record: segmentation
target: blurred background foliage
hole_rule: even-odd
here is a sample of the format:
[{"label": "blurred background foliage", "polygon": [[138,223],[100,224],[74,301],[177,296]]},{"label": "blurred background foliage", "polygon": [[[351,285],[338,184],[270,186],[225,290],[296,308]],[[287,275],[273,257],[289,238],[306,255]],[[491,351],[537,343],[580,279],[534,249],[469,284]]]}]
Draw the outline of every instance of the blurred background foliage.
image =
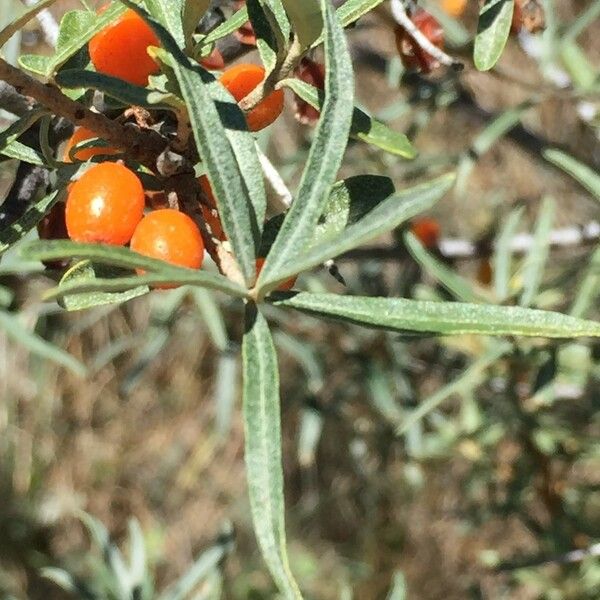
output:
[{"label": "blurred background foliage", "polygon": [[[600,418],[600,344],[579,342],[406,337],[284,314],[270,307],[280,357],[288,530],[292,567],[308,597],[328,599],[595,599],[600,597]],[[184,288],[89,312],[65,314],[58,306],[40,303],[41,292],[53,283],[37,264],[25,264],[9,252],[0,266],[0,589],[1,598],[150,598],[213,598],[273,598],[276,592],[263,566],[251,530],[245,486],[236,348],[241,334],[242,314],[222,296]],[[544,150],[554,146],[598,171],[600,163],[600,2],[587,0],[545,0],[547,32],[512,37],[498,66],[490,73],[476,72],[469,63],[469,41],[476,27],[477,1],[458,20],[445,16],[436,0],[423,3],[444,21],[450,52],[467,62],[462,73],[442,72],[426,78],[404,73],[394,48],[393,23],[386,5],[366,17],[349,33],[356,67],[358,100],[364,108],[413,139],[420,157],[408,163],[362,144],[351,144],[341,176],[367,172],[391,176],[398,187],[456,165],[459,175],[457,186],[435,209],[443,240],[462,240],[470,250],[457,260],[425,247],[404,231],[340,259],[338,266],[351,293],[422,298],[493,299],[599,318],[600,256],[597,233],[562,246],[557,231],[583,232],[598,216],[599,190],[588,190],[544,158]],[[312,130],[295,122],[291,100],[284,117],[259,138],[263,148],[293,188],[305,161]],[[85,379],[48,359],[52,347],[35,348],[23,332],[32,332],[78,358],[89,369]],[[49,52],[34,20],[6,52]],[[343,286],[324,271],[300,276],[298,288],[343,291]],[[0,163],[0,189],[3,196],[14,174],[14,164]],[[57,16],[78,3],[59,0],[53,9]],[[2,9],[0,19],[9,21],[14,12]],[[528,248],[519,252],[516,235]]]}]

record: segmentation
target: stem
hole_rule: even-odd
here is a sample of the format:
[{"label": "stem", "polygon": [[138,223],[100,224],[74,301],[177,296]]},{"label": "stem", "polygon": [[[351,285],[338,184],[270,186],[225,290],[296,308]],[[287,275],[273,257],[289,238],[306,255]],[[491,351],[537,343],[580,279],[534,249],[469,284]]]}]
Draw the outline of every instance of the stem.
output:
[{"label": "stem", "polygon": [[122,125],[99,113],[94,112],[67,97],[53,84],[44,84],[9,64],[0,57],[0,79],[13,86],[16,92],[33,98],[56,115],[63,117],[75,125],[88,128],[109,143],[123,150],[133,159],[155,171],[157,159],[167,146],[166,140],[158,133],[151,131],[141,131],[131,126]]}]

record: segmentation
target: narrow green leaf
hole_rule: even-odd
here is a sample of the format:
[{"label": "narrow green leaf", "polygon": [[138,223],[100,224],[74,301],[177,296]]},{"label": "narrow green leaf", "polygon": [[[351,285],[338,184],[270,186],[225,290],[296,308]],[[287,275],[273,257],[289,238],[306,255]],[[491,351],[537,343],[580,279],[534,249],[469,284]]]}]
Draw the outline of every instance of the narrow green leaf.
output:
[{"label": "narrow green leaf", "polygon": [[220,352],[226,352],[229,345],[229,340],[223,314],[221,309],[213,294],[201,288],[194,288],[192,291],[193,299],[206,326],[213,342]]},{"label": "narrow green leaf", "polygon": [[397,571],[394,575],[391,588],[388,595],[386,600],[408,600],[408,594],[406,581],[404,576],[401,571]]},{"label": "narrow green leaf", "polygon": [[559,46],[561,62],[571,79],[576,90],[581,91],[591,92],[597,84],[598,78],[598,72],[596,66],[588,57],[586,53],[575,41],[568,39],[563,39]]},{"label": "narrow green leaf", "polygon": [[203,38],[201,44],[204,45],[211,44],[229,35],[238,29],[248,21],[248,11],[246,5],[244,7],[235,12],[232,16],[210,32]]},{"label": "narrow green leaf", "polygon": [[393,182],[388,177],[372,175],[359,175],[337,182],[332,188],[317,226],[313,240],[312,245],[340,234],[349,226],[356,223],[380,204],[394,194],[395,190]]},{"label": "narrow green leaf", "polygon": [[598,247],[593,254],[583,280],[579,286],[575,300],[570,312],[571,316],[582,318],[594,304],[596,300],[600,295],[600,247]]},{"label": "narrow green leaf", "polygon": [[329,0],[321,0],[324,13],[326,69],[325,102],[296,198],[287,214],[279,234],[268,255],[257,284],[258,288],[267,289],[272,288],[279,278],[279,274],[287,262],[293,260],[310,242],[329,190],[333,184],[344,155],[351,121],[354,92],[352,65],[344,32],[336,18]]},{"label": "narrow green leaf", "polygon": [[62,569],[50,567],[45,567],[40,570],[40,575],[53,583],[60,588],[76,597],[80,598],[83,600],[97,600],[97,597],[91,592],[79,581],[72,575],[68,572]]},{"label": "narrow green leaf", "polygon": [[[337,10],[337,15],[343,27],[346,27],[357,21],[358,19],[372,10],[385,1],[383,0],[346,0]],[[319,45],[323,42],[323,37],[322,35],[312,44],[313,48]]]},{"label": "narrow green leaf", "polygon": [[302,599],[301,594],[289,567],[286,548],[284,510],[279,384],[277,357],[267,322],[262,314],[257,311],[253,304],[247,307],[246,326],[242,349],[243,371],[243,391],[246,469],[252,516],[255,531],[263,557],[279,589],[286,599]]},{"label": "narrow green leaf", "polygon": [[22,256],[31,260],[55,260],[65,258],[89,259],[94,262],[129,269],[139,268],[149,272],[148,275],[108,280],[98,280],[66,286],[54,293],[53,297],[67,293],[79,293],[95,291],[113,292],[126,290],[142,285],[151,285],[165,283],[196,285],[222,291],[235,297],[245,297],[246,293],[243,288],[221,275],[174,266],[164,262],[137,254],[126,248],[99,244],[80,244],[67,241],[38,241],[25,244],[21,250]]},{"label": "narrow green leaf", "polygon": [[597,21],[600,17],[600,0],[594,0],[577,16],[569,26],[564,33],[563,39],[570,40],[574,40],[587,28]]},{"label": "narrow green leaf", "polygon": [[165,50],[164,57],[168,60],[166,53],[171,53],[170,65],[174,70],[184,99],[187,105],[194,135],[201,158],[208,168],[207,174],[216,198],[222,224],[247,285],[251,285],[256,277],[255,256],[266,203],[263,186],[259,182],[261,171],[251,136],[247,133],[244,116],[231,95],[215,79],[209,72],[194,64],[184,55],[168,32],[159,24],[129,0],[120,0],[147,20],[159,37]]},{"label": "narrow green leaf", "polygon": [[495,250],[492,262],[494,285],[496,295],[499,301],[501,302],[507,299],[510,293],[510,280],[512,272],[512,241],[515,235],[523,214],[523,209],[520,207],[511,212],[500,232],[497,238],[495,246]]},{"label": "narrow green leaf", "polygon": [[88,284],[95,284],[98,280],[102,281],[127,278],[138,279],[127,273],[118,272],[105,265],[96,265],[88,259],[76,264],[67,271],[62,278],[56,292],[60,292],[61,304],[67,311],[76,311],[104,305],[124,303],[132,299],[146,294],[150,291],[148,285],[137,285],[131,289],[116,292],[98,291],[74,294],[70,294],[65,291],[71,287],[84,286]]},{"label": "narrow green leaf", "polygon": [[[257,216],[254,212],[241,170],[218,112],[208,88],[209,84],[216,85],[213,78],[205,70],[181,67],[175,68],[183,96],[187,103],[195,139],[203,161],[206,165],[208,170],[207,174],[217,201],[221,221],[247,285],[253,284],[256,272],[255,261],[258,232]],[[243,117],[236,104],[232,102],[229,114],[243,131],[244,127]]]},{"label": "narrow green leaf", "polygon": [[405,417],[401,424],[396,430],[396,435],[402,436],[417,423],[433,411],[444,401],[451,396],[455,394],[471,390],[480,384],[483,373],[491,366],[512,349],[512,344],[505,342],[499,344],[496,342],[477,360],[462,373],[457,379],[446,385],[429,397],[421,402],[418,407]]},{"label": "narrow green leaf", "polygon": [[539,214],[534,235],[533,243],[525,260],[522,275],[524,287],[519,302],[520,306],[530,306],[538,293],[545,269],[546,263],[549,256],[550,238],[555,215],[556,207],[555,202],[550,198],[546,198],[543,203]]},{"label": "narrow green leaf", "polygon": [[401,332],[413,331],[446,335],[468,334],[570,338],[586,336],[600,337],[600,323],[583,320],[559,313],[515,307],[460,303],[418,301],[405,299],[341,296],[334,294],[321,294],[299,293],[295,295],[277,294],[273,302],[276,306],[285,306],[316,315],[334,318],[365,326]]},{"label": "narrow green leaf", "polygon": [[323,30],[323,17],[320,8],[320,4],[319,0],[303,0],[301,3],[296,0],[281,0],[290,20],[293,29],[302,48],[309,48],[315,41],[321,37]]},{"label": "narrow green leaf", "polygon": [[48,114],[48,111],[42,108],[35,108],[26,113],[26,114],[15,121],[0,133],[0,151],[4,151],[9,146],[15,142],[21,135],[32,127],[38,121],[46,115]]},{"label": "narrow green leaf", "polygon": [[223,536],[223,541],[219,541],[201,554],[191,567],[178,581],[159,596],[159,600],[183,600],[190,597],[190,595],[195,589],[213,570],[217,568],[223,559],[233,548],[233,544],[231,540],[231,536]]},{"label": "narrow green leaf", "polygon": [[514,7],[514,0],[486,0],[480,11],[478,26],[478,32],[475,38],[474,47],[474,62],[477,70],[484,71],[491,69],[499,59],[506,44],[510,31]]},{"label": "narrow green leaf", "polygon": [[448,174],[436,179],[396,193],[385,200],[358,221],[345,229],[342,234],[332,239],[326,239],[318,243],[305,252],[293,257],[288,264],[282,266],[276,281],[280,282],[295,274],[307,270],[390,231],[409,219],[424,211],[429,209],[452,187],[454,180],[454,174]]},{"label": "narrow green leaf", "polygon": [[[145,0],[145,4],[148,11],[157,21],[161,23],[174,39],[180,48],[185,48],[185,35],[183,21],[183,16],[185,0]],[[206,0],[194,0],[195,4],[204,6]]]},{"label": "narrow green leaf", "polygon": [[280,0],[247,0],[246,4],[250,21],[256,37],[256,41],[261,60],[268,76],[284,59],[289,46],[290,26]]},{"label": "narrow green leaf", "polygon": [[577,181],[594,196],[596,200],[600,201],[600,175],[585,165],[581,163],[569,155],[557,149],[546,149],[543,153],[544,158],[567,173]]},{"label": "narrow green leaf", "polygon": [[20,321],[16,315],[0,310],[0,327],[8,337],[18,344],[26,348],[29,352],[42,358],[63,366],[67,368],[77,375],[81,377],[85,376],[86,372],[85,366],[70,354],[45,340],[25,327]]},{"label": "narrow green leaf", "polygon": [[415,260],[432,276],[454,295],[459,301],[478,303],[491,300],[483,294],[478,292],[471,283],[459,275],[452,269],[448,267],[429,252],[420,242],[415,235],[410,232],[405,232],[404,239],[407,248]]},{"label": "narrow green leaf", "polygon": [[[98,72],[80,69],[63,69],[56,75],[55,80],[58,85],[64,88],[82,88],[100,91],[128,105],[140,106],[153,109],[173,109],[175,103],[175,97],[158,91],[137,86],[116,78]],[[182,104],[181,100],[177,100],[177,104]],[[170,102],[166,101],[172,98]]]},{"label": "narrow green leaf", "polygon": [[29,207],[25,213],[16,221],[4,229],[0,231],[0,256],[13,245],[34,229],[56,202],[62,199],[63,194],[61,194],[57,191],[43,198]]},{"label": "narrow green leaf", "polygon": [[[93,12],[80,10],[67,12],[61,21],[56,53],[44,62],[42,71],[38,73],[48,78],[70,58],[76,54],[92,37],[120,16],[126,9],[119,2],[114,2],[100,16]],[[28,67],[28,57],[21,57],[20,62],[24,68]],[[41,59],[37,59],[37,63],[42,66]]]},{"label": "narrow green leaf", "polygon": [[[375,146],[395,155],[408,159],[416,158],[417,153],[405,134],[393,130],[385,124],[371,117],[359,109],[354,107],[350,132],[351,137]],[[324,102],[324,96],[322,92],[312,85],[295,78],[290,78],[282,81],[281,85],[286,86],[313,107],[321,110]]]},{"label": "narrow green leaf", "polygon": [[340,20],[344,26],[349,25],[357,20],[362,16],[366,14],[384,2],[384,0],[346,0],[338,10],[337,13]]},{"label": "narrow green leaf", "polygon": [[191,48],[192,36],[202,18],[207,11],[211,3],[211,0],[183,0],[182,18],[184,35],[187,48]]},{"label": "narrow green leaf", "polygon": [[41,0],[30,7],[18,18],[0,31],[0,48],[6,44],[14,34],[21,30],[24,26],[40,12],[53,4],[57,0]]},{"label": "narrow green leaf", "polygon": [[41,166],[45,165],[45,160],[41,152],[23,144],[17,141],[12,142],[12,143],[0,150],[0,154],[12,158],[31,164]]}]

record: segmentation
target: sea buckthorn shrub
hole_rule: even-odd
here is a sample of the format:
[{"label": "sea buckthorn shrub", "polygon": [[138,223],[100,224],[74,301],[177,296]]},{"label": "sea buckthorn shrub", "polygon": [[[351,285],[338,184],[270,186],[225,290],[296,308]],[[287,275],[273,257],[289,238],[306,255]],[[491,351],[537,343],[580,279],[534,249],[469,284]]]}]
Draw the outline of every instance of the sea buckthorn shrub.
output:
[{"label": "sea buckthorn shrub", "polygon": [[[599,290],[597,41],[600,37],[596,2],[396,0],[138,0],[6,2],[0,18],[0,596],[19,598],[83,597],[88,598],[324,598],[573,598],[599,598],[596,531]],[[95,550],[82,554],[82,530],[78,514]],[[45,47],[29,44],[43,34]]]}]

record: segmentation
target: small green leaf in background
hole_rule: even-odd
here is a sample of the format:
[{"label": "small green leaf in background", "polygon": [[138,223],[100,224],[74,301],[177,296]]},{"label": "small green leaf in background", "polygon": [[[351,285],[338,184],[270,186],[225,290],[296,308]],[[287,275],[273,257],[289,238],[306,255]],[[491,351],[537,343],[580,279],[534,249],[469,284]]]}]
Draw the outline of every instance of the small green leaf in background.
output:
[{"label": "small green leaf in background", "polygon": [[0,310],[0,328],[9,339],[27,349],[30,353],[63,366],[67,368],[77,375],[81,377],[85,376],[87,371],[85,366],[74,357],[60,348],[43,339],[35,333],[26,328],[21,322],[17,316],[5,311]]},{"label": "small green leaf in background", "polygon": [[469,281],[465,279],[454,270],[444,264],[428,251],[413,233],[407,231],[404,236],[404,240],[407,248],[412,256],[426,271],[446,288],[459,300],[466,302],[473,302],[477,303],[491,300],[485,294],[476,290],[474,285]]},{"label": "small green leaf in background", "polygon": [[587,166],[578,161],[569,155],[557,149],[546,149],[543,153],[544,158],[567,173],[577,181],[594,196],[596,200],[600,201],[600,175]]},{"label": "small green leaf in background", "polygon": [[249,494],[254,528],[263,557],[279,589],[286,599],[301,599],[302,596],[290,570],[286,547],[284,507],[279,376],[276,352],[268,325],[264,317],[253,305],[248,305],[246,317],[246,332],[243,339],[242,353],[243,369],[243,396],[245,443],[245,456]]},{"label": "small green leaf in background", "polygon": [[340,296],[335,294],[322,294],[300,293],[294,295],[277,293],[272,300],[275,305],[292,308],[315,315],[334,318],[360,325],[400,332],[413,331],[446,335],[466,334],[549,337],[553,338],[600,337],[600,323],[583,320],[559,313],[515,307],[461,303],[422,301],[394,298]]},{"label": "small green leaf in background", "polygon": [[[371,117],[358,108],[354,108],[350,135],[354,138],[375,146],[390,153],[409,159],[415,158],[417,153],[405,134],[393,130],[385,124]],[[315,108],[322,110],[324,99],[323,93],[312,85],[297,79],[290,78],[285,80],[280,84],[289,88],[301,98]]]},{"label": "small green leaf in background", "polygon": [[545,198],[540,211],[537,222],[532,245],[528,253],[524,263],[522,276],[523,282],[523,291],[519,303],[522,306],[529,306],[534,302],[540,287],[549,255],[550,245],[550,238],[556,210],[556,206],[553,198]]},{"label": "small green leaf in background", "polygon": [[496,296],[499,302],[506,300],[510,294],[510,282],[512,271],[512,242],[520,223],[524,211],[522,207],[518,207],[511,212],[505,223],[502,227],[496,239],[495,250],[492,262],[494,285]]},{"label": "small green leaf in background", "polygon": [[486,0],[480,11],[477,33],[474,44],[474,62],[477,69],[481,71],[491,70],[498,61],[506,44],[510,31],[514,7],[514,0]]},{"label": "small green leaf in background", "polygon": [[[185,0],[145,0],[145,4],[148,11],[157,21],[161,23],[174,39],[180,48],[185,47],[185,34],[184,30],[183,17],[185,5]],[[205,0],[195,0],[194,4],[199,8],[203,7],[206,2]]]},{"label": "small green leaf in background", "polygon": [[488,350],[462,373],[458,378],[444,386],[429,397],[420,402],[419,406],[406,416],[396,431],[396,435],[400,436],[405,434],[417,423],[438,407],[441,403],[454,394],[472,390],[480,383],[484,372],[512,349],[512,344],[508,342],[503,342],[499,344],[495,341]]}]

